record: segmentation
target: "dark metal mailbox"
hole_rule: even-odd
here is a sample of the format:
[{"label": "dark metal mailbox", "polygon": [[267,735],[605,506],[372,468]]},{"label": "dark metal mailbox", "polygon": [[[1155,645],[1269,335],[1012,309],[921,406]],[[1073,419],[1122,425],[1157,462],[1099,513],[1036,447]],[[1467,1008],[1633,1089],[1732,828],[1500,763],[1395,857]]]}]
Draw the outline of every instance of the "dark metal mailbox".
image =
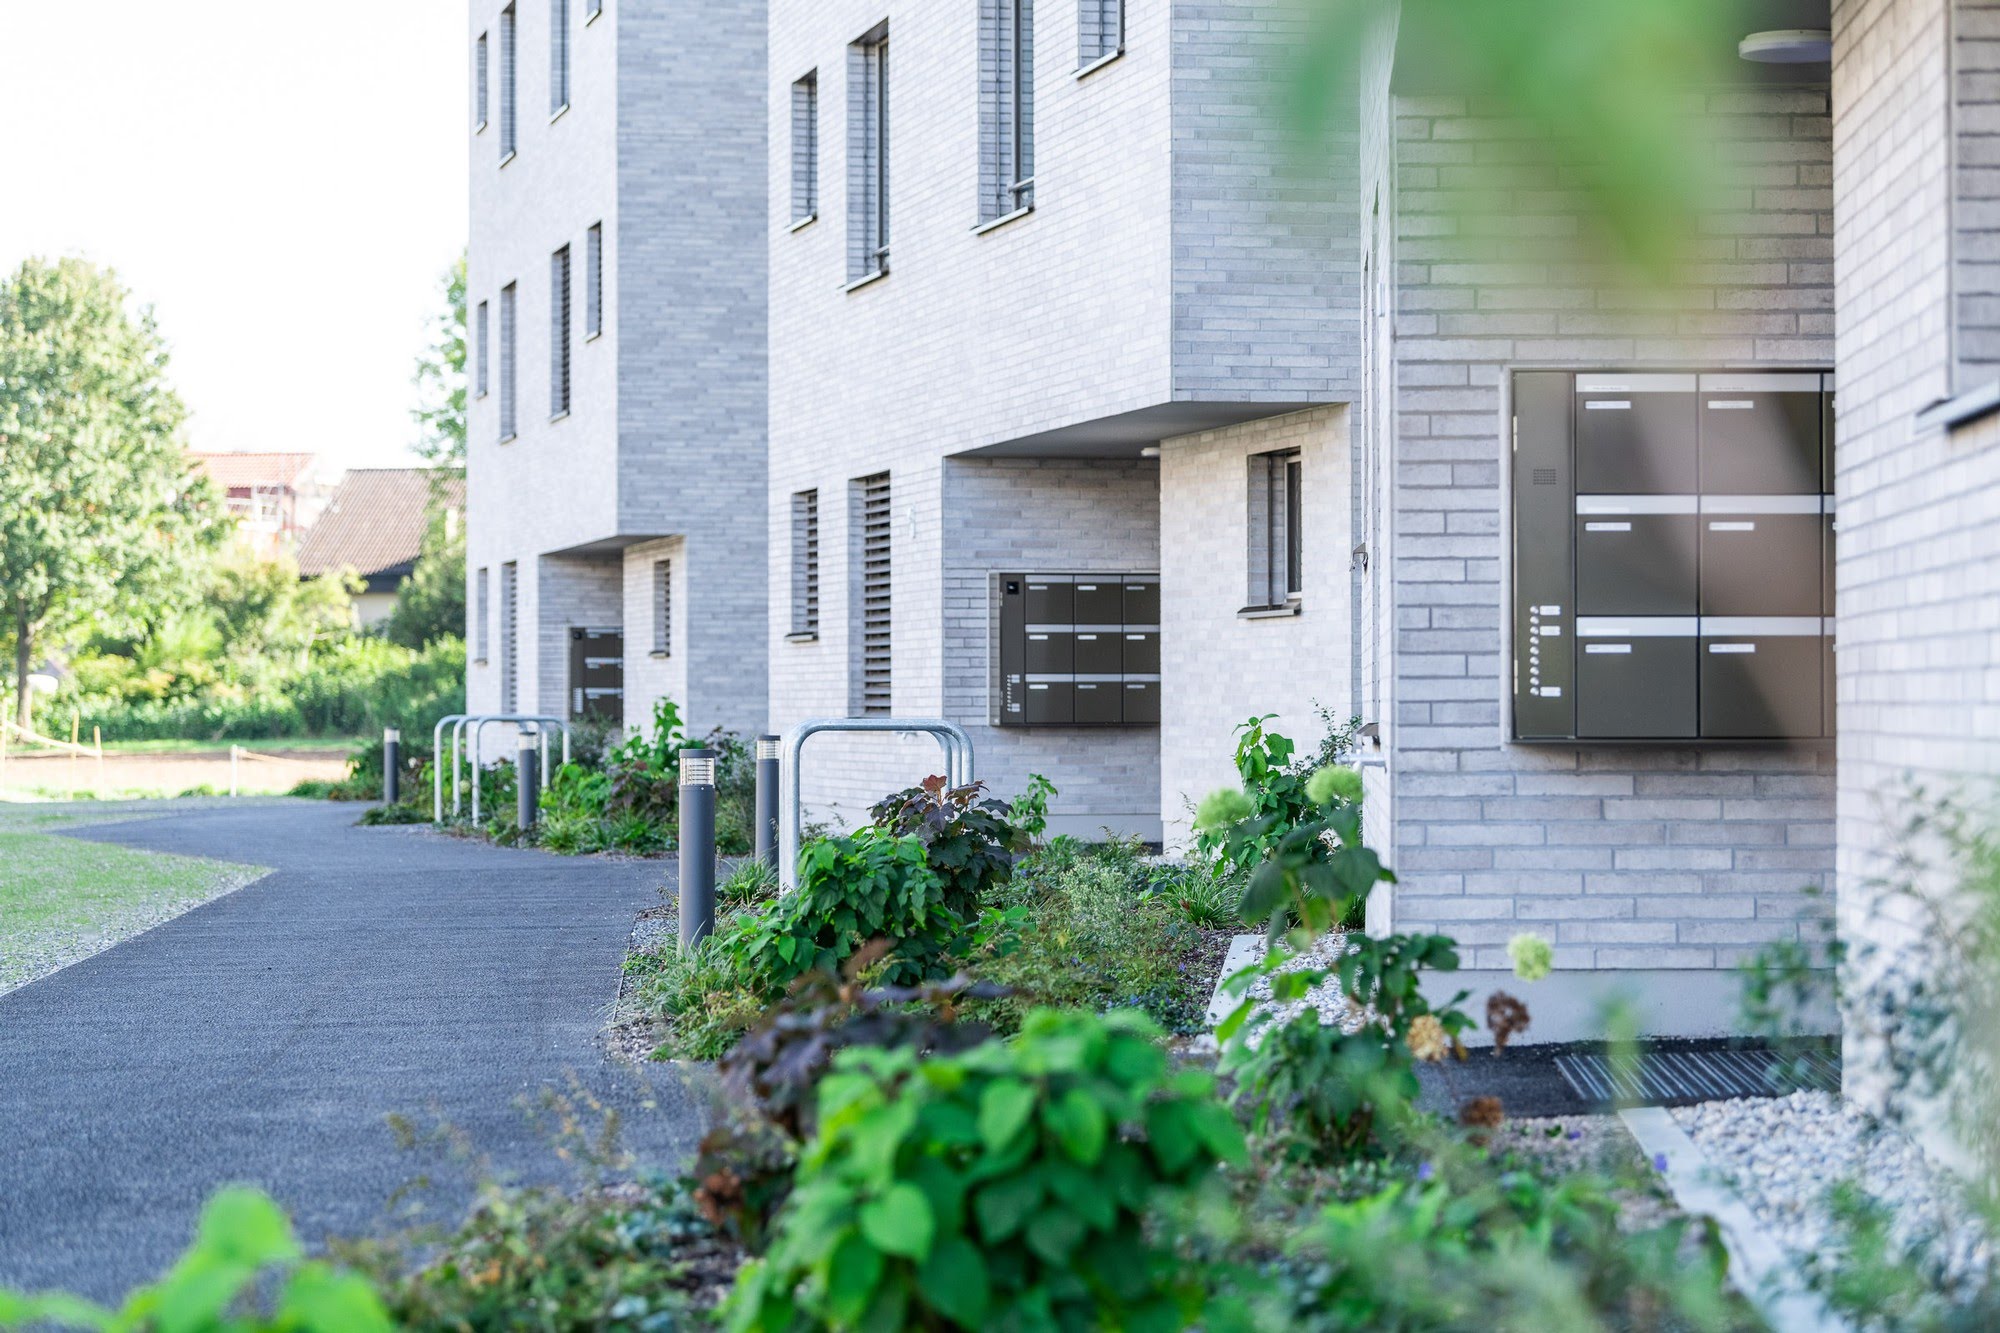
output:
[{"label": "dark metal mailbox", "polygon": [[1776,374],[1705,374],[1700,377],[1700,488],[1705,495],[1816,495],[1821,492],[1823,471],[1821,440],[1824,407],[1821,395],[1821,376],[1816,373],[1780,373]]},{"label": "dark metal mailbox", "polygon": [[1701,644],[1701,735],[1716,738],[1817,737],[1824,733],[1823,702],[1824,644],[1818,617],[1704,617]]},{"label": "dark metal mailbox", "polygon": [[1575,375],[1575,473],[1577,494],[1693,494],[1697,489],[1695,406],[1696,376],[1689,374],[1640,373],[1624,375]]},{"label": "dark metal mailbox", "polygon": [[1697,520],[1694,496],[1624,496],[1611,499],[1579,498],[1576,525],[1576,607],[1578,615],[1693,615],[1697,608]]},{"label": "dark metal mailbox", "polygon": [[1027,725],[1062,725],[1075,723],[1074,684],[1069,681],[1037,681],[1031,677],[1026,685],[1025,713],[1023,720]]},{"label": "dark metal mailbox", "polygon": [[623,628],[571,627],[569,633],[569,716],[573,719],[617,720],[623,715]]},{"label": "dark metal mailbox", "polygon": [[1684,739],[1696,737],[1698,725],[1695,619],[1683,617],[1640,619],[1625,623],[1579,617],[1577,647],[1577,737],[1599,739]]},{"label": "dark metal mailbox", "polygon": [[[1823,516],[1818,512],[1820,497],[1816,496],[1703,497],[1700,531],[1701,584],[1700,611],[1705,616],[1818,616],[1823,606],[1825,570]],[[1792,512],[1770,512],[1770,508],[1789,503]],[[1742,512],[1753,505],[1758,512]]]},{"label": "dark metal mailbox", "polygon": [[1070,726],[1157,725],[1159,716],[1159,586],[1156,574],[1003,574],[994,576],[993,586],[998,608],[998,639],[989,719],[1000,726]]}]

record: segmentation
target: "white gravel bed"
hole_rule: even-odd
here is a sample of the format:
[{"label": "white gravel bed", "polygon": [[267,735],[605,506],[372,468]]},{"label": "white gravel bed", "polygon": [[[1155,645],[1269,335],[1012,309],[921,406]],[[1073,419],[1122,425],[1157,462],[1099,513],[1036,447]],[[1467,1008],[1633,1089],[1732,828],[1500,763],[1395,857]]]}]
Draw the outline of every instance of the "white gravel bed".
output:
[{"label": "white gravel bed", "polygon": [[1994,1258],[1992,1240],[1961,1202],[1955,1182],[1900,1131],[1884,1126],[1826,1092],[1799,1092],[1786,1097],[1710,1102],[1671,1110],[1672,1117],[1732,1183],[1776,1241],[1798,1258],[1833,1255],[1838,1236],[1825,1201],[1832,1186],[1849,1180],[1894,1209],[1894,1236],[1930,1269],[1926,1276],[1946,1291],[1963,1290],[1984,1280]]},{"label": "white gravel bed", "polygon": [[[1322,1024],[1338,1025],[1348,1034],[1359,1030],[1371,1017],[1367,1010],[1354,1008],[1341,990],[1337,977],[1330,975],[1299,998],[1283,1002],[1273,1001],[1273,978],[1259,976],[1246,993],[1253,1003],[1253,1014],[1268,1014],[1267,1020],[1254,1029],[1252,1034],[1282,1026],[1307,1010],[1317,1008]],[[1281,973],[1332,968],[1347,946],[1344,933],[1332,932],[1318,939],[1313,948],[1291,959],[1280,968]],[[1255,962],[1264,953],[1261,940],[1243,965]],[[1228,1002],[1221,1012],[1231,1012],[1240,1000],[1223,993]],[[1233,969],[1225,968],[1224,981]]]}]

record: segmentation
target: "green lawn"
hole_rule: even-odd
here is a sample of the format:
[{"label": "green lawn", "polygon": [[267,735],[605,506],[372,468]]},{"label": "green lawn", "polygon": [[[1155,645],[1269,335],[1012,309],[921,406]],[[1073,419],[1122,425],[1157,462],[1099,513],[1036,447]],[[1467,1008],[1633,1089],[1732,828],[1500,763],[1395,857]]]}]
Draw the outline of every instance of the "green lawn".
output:
[{"label": "green lawn", "polygon": [[76,817],[50,812],[38,816],[24,812],[0,822],[0,943],[0,992],[4,992],[110,946],[266,874],[262,868],[141,851],[26,831],[31,827],[58,827]]},{"label": "green lawn", "polygon": [[214,740],[156,740],[104,743],[105,754],[227,753],[233,744],[240,744],[244,749],[264,753],[281,754],[296,751],[351,751],[362,742],[357,737],[288,737],[246,741]]}]

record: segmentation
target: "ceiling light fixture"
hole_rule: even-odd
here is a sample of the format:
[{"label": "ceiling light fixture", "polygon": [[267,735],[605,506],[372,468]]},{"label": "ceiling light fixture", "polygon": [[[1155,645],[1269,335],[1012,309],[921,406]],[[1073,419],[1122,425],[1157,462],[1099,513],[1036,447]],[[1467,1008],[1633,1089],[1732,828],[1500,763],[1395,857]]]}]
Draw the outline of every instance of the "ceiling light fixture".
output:
[{"label": "ceiling light fixture", "polygon": [[1831,31],[1818,29],[1786,29],[1755,32],[1744,37],[1738,44],[1739,56],[1744,60],[1767,64],[1796,64],[1829,63],[1831,59]]}]

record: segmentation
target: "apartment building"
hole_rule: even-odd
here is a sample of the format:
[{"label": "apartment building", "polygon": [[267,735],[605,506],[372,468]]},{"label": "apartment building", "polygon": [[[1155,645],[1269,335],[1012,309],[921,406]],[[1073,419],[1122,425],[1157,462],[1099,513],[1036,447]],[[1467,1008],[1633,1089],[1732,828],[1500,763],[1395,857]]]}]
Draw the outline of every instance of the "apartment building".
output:
[{"label": "apartment building", "polygon": [[765,722],[765,211],[763,111],[755,92],[765,63],[763,5],[746,1],[696,6],[688,0],[480,0],[469,8],[471,213],[469,254],[468,703],[476,711],[528,712],[642,725],[659,697],[673,697],[694,726],[756,731]]},{"label": "apartment building", "polygon": [[[1303,721],[1313,697],[1349,709],[1346,445],[1360,362],[1352,170],[1302,171],[1272,112],[1269,68],[1298,21],[1279,4],[1031,3],[1027,0],[782,0],[772,8],[769,76],[771,337],[770,584],[779,598],[770,626],[772,723],[843,714],[950,718],[973,734],[982,778],[1006,794],[1041,772],[1059,786],[1055,826],[1086,835],[1108,829],[1155,839],[1186,820],[1179,797],[1227,776],[1231,724],[1274,699]],[[827,817],[847,817],[932,762],[926,738],[815,741],[804,791]],[[1287,504],[1324,515],[1321,527],[1286,521]],[[1242,529],[1250,505],[1267,514],[1254,541]]]}]

